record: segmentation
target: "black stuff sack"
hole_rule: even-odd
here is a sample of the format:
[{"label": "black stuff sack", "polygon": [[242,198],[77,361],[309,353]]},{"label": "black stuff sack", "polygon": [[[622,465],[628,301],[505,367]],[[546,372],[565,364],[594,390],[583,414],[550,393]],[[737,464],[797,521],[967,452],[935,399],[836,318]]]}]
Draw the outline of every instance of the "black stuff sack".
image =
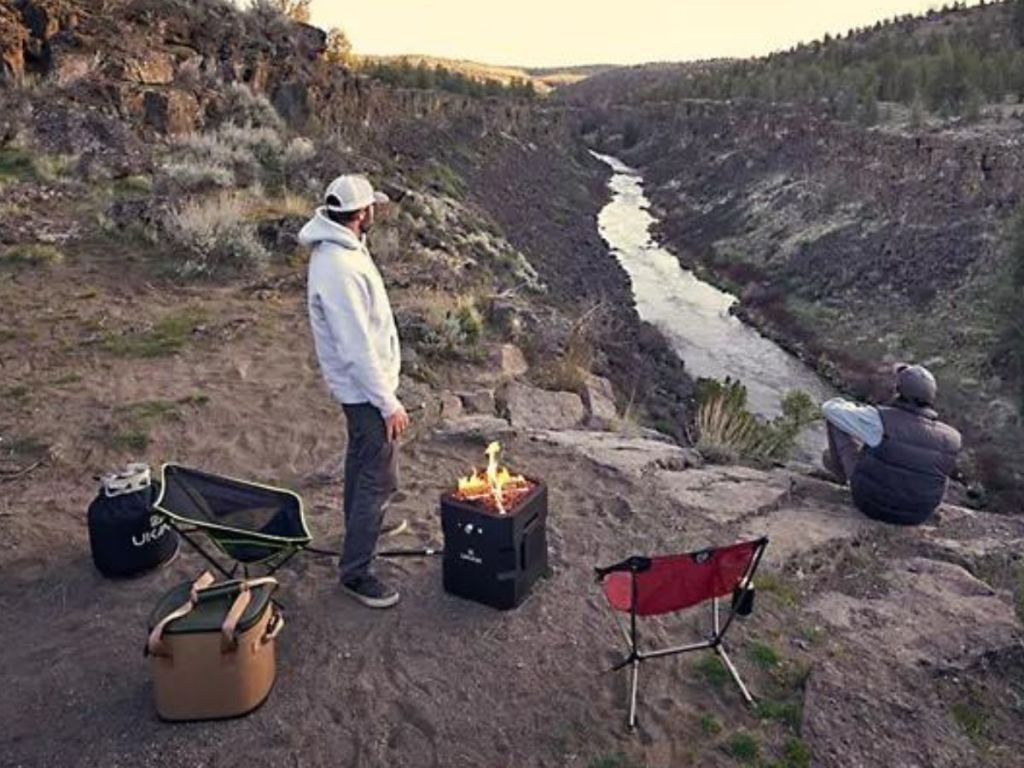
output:
[{"label": "black stuff sack", "polygon": [[125,471],[102,476],[100,491],[88,508],[88,528],[93,561],[99,571],[107,577],[127,577],[143,573],[164,564],[178,552],[179,537],[163,515],[154,511],[152,505],[158,496],[159,486],[152,480],[148,464],[129,464]]}]

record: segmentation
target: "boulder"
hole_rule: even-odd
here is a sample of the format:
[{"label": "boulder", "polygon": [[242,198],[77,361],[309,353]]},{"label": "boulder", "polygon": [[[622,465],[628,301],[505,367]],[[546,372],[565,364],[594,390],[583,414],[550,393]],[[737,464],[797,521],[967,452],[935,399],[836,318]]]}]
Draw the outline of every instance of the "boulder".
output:
[{"label": "boulder", "polygon": [[276,110],[288,125],[295,128],[301,128],[306,125],[311,115],[310,92],[309,87],[301,82],[293,81],[283,83],[274,91],[271,100]]},{"label": "boulder", "polygon": [[20,83],[24,76],[25,66],[24,51],[28,36],[27,32],[17,16],[12,9],[5,5],[0,8],[0,84]]},{"label": "boulder", "polygon": [[577,394],[569,392],[553,392],[536,388],[519,382],[514,381],[508,383],[503,390],[501,396],[503,407],[511,424],[516,428],[546,430],[568,430],[579,426],[587,415],[581,399]]},{"label": "boulder", "polygon": [[600,429],[610,429],[618,422],[618,416],[613,387],[609,379],[587,373],[581,393],[584,404],[587,410],[591,426]]},{"label": "boulder", "polygon": [[448,391],[444,391],[439,395],[440,403],[440,417],[446,421],[458,418],[463,415],[463,404],[461,399],[456,395]]},{"label": "boulder", "polygon": [[882,587],[869,597],[856,597],[836,591],[819,594],[806,609],[826,623],[831,651],[828,659],[814,669],[806,687],[802,732],[815,757],[815,766],[924,765],[944,766],[983,765],[960,727],[956,723],[939,689],[944,681],[968,675],[987,661],[1019,649],[1020,628],[1011,605],[991,588],[958,565],[923,558],[914,558],[878,563],[874,577]]},{"label": "boulder", "polygon": [[490,357],[491,366],[498,371],[501,378],[506,379],[516,378],[525,374],[530,369],[522,352],[517,346],[510,344],[502,344],[492,350]]},{"label": "boulder", "polygon": [[487,389],[478,389],[480,390],[464,391],[458,392],[457,394],[461,401],[464,408],[468,413],[494,415],[495,413],[495,396],[493,390]]},{"label": "boulder", "polygon": [[158,132],[167,135],[185,134],[195,130],[201,113],[199,102],[193,94],[177,89],[167,89],[165,90],[148,90],[143,94],[142,107],[144,123]]}]

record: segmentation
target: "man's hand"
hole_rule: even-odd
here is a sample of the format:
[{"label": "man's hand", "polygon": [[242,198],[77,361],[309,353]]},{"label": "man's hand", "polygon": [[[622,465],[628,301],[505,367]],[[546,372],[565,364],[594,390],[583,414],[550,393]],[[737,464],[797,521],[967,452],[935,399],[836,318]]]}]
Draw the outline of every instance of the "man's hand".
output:
[{"label": "man's hand", "polygon": [[404,407],[400,406],[398,410],[385,419],[386,435],[389,442],[395,442],[401,435],[410,425],[410,419]]}]

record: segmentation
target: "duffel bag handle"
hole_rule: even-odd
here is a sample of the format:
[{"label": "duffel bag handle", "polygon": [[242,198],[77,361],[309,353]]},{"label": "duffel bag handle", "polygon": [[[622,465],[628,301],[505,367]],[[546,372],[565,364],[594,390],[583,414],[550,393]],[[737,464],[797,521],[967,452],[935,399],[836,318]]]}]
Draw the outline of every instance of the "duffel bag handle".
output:
[{"label": "duffel bag handle", "polygon": [[221,628],[222,640],[221,645],[223,653],[232,652],[237,646],[237,639],[235,633],[239,622],[252,599],[252,588],[267,585],[276,586],[278,582],[272,577],[255,578],[238,582],[239,592],[227,614]]},{"label": "duffel bag handle", "polygon": [[259,640],[259,645],[263,646],[273,641],[281,631],[285,623],[283,614],[276,610],[268,625],[269,629]]},{"label": "duffel bag handle", "polygon": [[192,611],[199,598],[199,592],[210,587],[215,581],[214,577],[210,571],[204,571],[191,585],[188,601],[167,615],[155,625],[148,638],[146,652],[152,655],[163,656],[170,656],[163,639],[163,633],[168,624],[185,616]]}]

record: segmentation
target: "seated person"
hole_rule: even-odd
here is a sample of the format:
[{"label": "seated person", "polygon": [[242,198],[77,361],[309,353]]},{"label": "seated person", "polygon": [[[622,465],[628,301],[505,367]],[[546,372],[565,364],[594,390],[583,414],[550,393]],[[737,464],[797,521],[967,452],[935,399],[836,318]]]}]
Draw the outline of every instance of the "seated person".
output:
[{"label": "seated person", "polygon": [[888,406],[864,406],[839,398],[831,399],[821,407],[826,421],[829,447],[824,458],[825,467],[844,484],[849,483],[855,505],[869,517],[893,524],[916,525],[925,521],[941,503],[962,444],[959,432],[939,420],[933,408],[937,393],[936,380],[923,366],[901,364],[896,367],[895,397]]}]

